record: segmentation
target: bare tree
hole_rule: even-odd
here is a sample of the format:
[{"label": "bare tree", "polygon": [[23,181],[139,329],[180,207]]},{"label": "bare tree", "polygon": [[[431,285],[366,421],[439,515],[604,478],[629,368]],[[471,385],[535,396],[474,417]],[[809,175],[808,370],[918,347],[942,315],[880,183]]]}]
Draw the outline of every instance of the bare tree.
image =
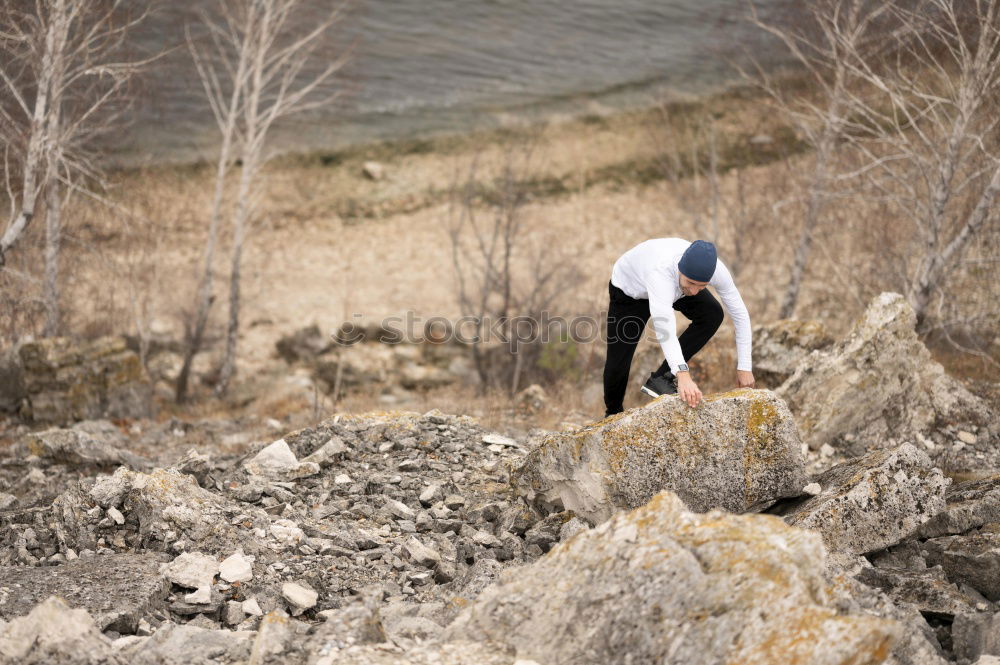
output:
[{"label": "bare tree", "polygon": [[[229,284],[229,306],[224,357],[219,371],[218,394],[225,392],[234,373],[240,314],[242,253],[256,210],[262,168],[269,157],[266,151],[268,135],[274,124],[285,117],[329,103],[333,95],[325,94],[324,86],[344,64],[348,50],[314,72],[306,71],[324,37],[339,18],[344,5],[338,5],[318,21],[307,20],[303,13],[307,7],[303,0],[220,0],[216,17],[203,12],[203,23],[210,36],[210,46],[200,49],[190,39],[191,51],[222,136],[222,146],[217,163],[215,190],[198,296],[194,325],[189,334],[185,368],[177,387],[178,401],[185,397],[191,359],[199,350],[213,299],[213,262],[223,210],[226,177],[234,158],[241,162],[231,217],[232,231]],[[296,26],[309,26],[304,32],[295,33]]]},{"label": "bare tree", "polygon": [[766,86],[815,149],[802,230],[782,315],[793,313],[812,238],[833,192],[842,186],[881,204],[887,217],[879,222],[893,227],[892,244],[879,254],[892,259],[894,271],[903,274],[899,288],[907,293],[922,331],[929,331],[934,298],[940,297],[947,280],[962,275],[962,260],[978,233],[997,222],[995,204],[1000,185],[1000,155],[997,148],[997,104],[1000,94],[1000,0],[813,0],[807,5],[815,29],[799,31],[765,24],[753,15],[758,24],[782,39],[818,86],[819,95],[782,95],[777,85]]},{"label": "bare tree", "polygon": [[[91,183],[100,183],[100,164],[91,148],[93,138],[117,126],[125,107],[123,93],[129,80],[147,61],[127,59],[123,48],[128,31],[145,18],[145,11],[133,15],[126,0],[15,0],[5,4],[0,13],[0,83],[8,103],[0,103],[0,140],[4,141],[5,184],[10,200],[8,223],[0,241],[0,268],[39,210],[45,213],[44,294],[46,314],[45,335],[55,335],[60,329],[59,283],[59,257],[62,245],[63,209],[66,199],[74,193],[90,191]],[[15,173],[19,174],[18,183],[11,182]]]},{"label": "bare tree", "polygon": [[[234,58],[221,38],[219,30],[211,30],[212,42],[219,56],[233,72],[228,94],[211,63],[213,57],[198,46],[188,29],[187,42],[222,138],[216,165],[216,172],[208,234],[204,250],[203,266],[198,290],[195,315],[186,335],[185,354],[175,389],[175,400],[179,403],[186,400],[191,367],[195,356],[202,348],[210,311],[215,299],[213,284],[215,256],[222,216],[226,179],[232,160],[233,147],[243,92],[242,83],[249,65],[250,39],[244,39],[232,47],[237,51]],[[211,27],[216,25],[206,18],[205,23]]]},{"label": "bare tree", "polygon": [[448,229],[456,280],[457,297],[462,315],[475,322],[475,339],[470,348],[483,392],[500,378],[492,373],[485,343],[491,330],[497,330],[501,338],[508,346],[513,362],[507,388],[512,395],[519,387],[524,368],[524,358],[520,348],[523,338],[536,338],[541,312],[545,312],[578,276],[568,261],[558,256],[553,246],[544,243],[532,247],[526,234],[524,208],[530,199],[530,180],[535,144],[531,140],[526,144],[508,143],[494,168],[485,168],[482,175],[479,158],[473,161],[464,177],[453,185]]},{"label": "bare tree", "polygon": [[836,150],[847,126],[848,100],[853,70],[849,64],[850,58],[866,58],[872,51],[877,39],[884,36],[881,32],[881,20],[889,6],[881,0],[813,0],[807,4],[804,15],[792,25],[767,22],[760,17],[754,4],[750,1],[750,19],[755,25],[778,38],[802,68],[813,89],[806,95],[786,92],[781,83],[758,65],[753,74],[743,73],[767,93],[777,108],[792,124],[798,134],[812,149],[811,168],[804,184],[805,192],[802,221],[792,266],[779,314],[783,319],[794,315],[817,229],[823,220],[836,174]]},{"label": "bare tree", "polygon": [[863,163],[854,175],[860,175],[910,224],[918,240],[908,272],[906,290],[922,331],[932,328],[929,316],[933,301],[956,271],[969,245],[985,227],[997,224],[996,198],[1000,189],[1000,152],[997,145],[1000,91],[1000,0],[925,0],[914,3],[895,2],[889,5],[893,19],[899,24],[897,47],[891,56],[876,60],[854,51],[845,58],[850,74],[865,85],[850,94],[849,106],[851,118],[846,136]]}]

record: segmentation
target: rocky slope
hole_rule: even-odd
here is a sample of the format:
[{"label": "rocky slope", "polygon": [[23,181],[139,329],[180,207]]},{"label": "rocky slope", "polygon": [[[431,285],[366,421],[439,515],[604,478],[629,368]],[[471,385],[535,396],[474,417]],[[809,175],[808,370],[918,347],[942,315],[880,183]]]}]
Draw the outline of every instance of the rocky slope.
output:
[{"label": "rocky slope", "polygon": [[[485,429],[468,417],[434,411],[338,415],[310,428],[271,434],[220,430],[218,422],[146,424],[124,431],[103,420],[26,434],[0,458],[0,663],[34,663],[456,665],[755,663],[944,665],[988,662],[999,653],[1000,469],[992,465],[995,426],[974,396],[957,393],[930,418],[892,405],[929,402],[926,379],[951,380],[899,353],[916,354],[904,307],[893,296],[882,296],[846,341],[809,351],[780,391],[741,391],[712,397],[693,411],[672,396],[571,432],[534,432],[517,440]],[[979,457],[940,455],[934,440],[974,427]],[[974,479],[955,481],[951,461],[964,470],[970,458],[981,460]]]},{"label": "rocky slope", "polygon": [[875,299],[845,339],[834,345],[811,351],[797,366],[796,370],[775,392],[788,402],[804,440],[814,449],[826,444],[855,456],[870,449],[910,442],[922,448],[945,470],[962,471],[1000,467],[1000,430],[997,415],[985,400],[970,393],[960,382],[947,375],[915,334],[915,313],[902,295],[885,292]]}]

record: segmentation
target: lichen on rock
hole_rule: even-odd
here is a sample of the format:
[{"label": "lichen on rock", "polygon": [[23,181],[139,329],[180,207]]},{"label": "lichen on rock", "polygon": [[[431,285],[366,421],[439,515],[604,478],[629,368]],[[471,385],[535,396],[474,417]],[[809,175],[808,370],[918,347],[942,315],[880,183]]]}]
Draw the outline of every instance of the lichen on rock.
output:
[{"label": "lichen on rock", "polygon": [[152,386],[137,354],[127,348],[125,339],[120,337],[105,337],[83,342],[60,337],[39,340],[23,344],[19,349],[25,396],[22,416],[35,421],[66,424],[85,419],[150,417],[152,411]]},{"label": "lichen on rock", "polygon": [[691,509],[702,511],[715,507],[741,513],[785,496],[797,495],[806,482],[797,431],[786,406],[770,391],[739,390],[708,397],[700,407],[692,409],[674,396],[664,396],[645,406],[571,433],[552,433],[529,454],[511,481],[531,501],[544,508],[560,506],[594,522],[606,519],[616,510],[639,507],[664,488],[676,492]]},{"label": "lichen on rock", "polygon": [[876,665],[885,661],[900,631],[895,621],[837,613],[822,575],[824,551],[819,535],[787,526],[775,517],[763,515],[729,515],[716,511],[705,514],[690,513],[676,495],[663,491],[641,508],[622,514],[555,547],[547,556],[524,569],[508,572],[456,618],[441,638],[489,640],[515,647],[519,658],[530,658],[542,663],[568,662],[584,665],[618,662],[625,653],[634,664],[783,663],[808,665]]},{"label": "lichen on rock", "polygon": [[803,321],[796,319],[783,319],[772,323],[755,327],[753,333],[753,372],[758,381],[769,387],[776,387],[789,378],[812,351],[827,349],[835,341],[818,321]]}]

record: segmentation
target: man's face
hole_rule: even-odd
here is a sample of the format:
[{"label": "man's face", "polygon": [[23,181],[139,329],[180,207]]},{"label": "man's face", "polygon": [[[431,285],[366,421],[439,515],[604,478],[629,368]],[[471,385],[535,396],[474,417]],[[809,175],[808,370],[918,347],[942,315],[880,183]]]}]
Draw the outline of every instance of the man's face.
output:
[{"label": "man's face", "polygon": [[681,273],[679,283],[683,294],[687,296],[693,296],[698,294],[702,290],[707,287],[708,283],[706,282],[700,282],[690,279]]}]

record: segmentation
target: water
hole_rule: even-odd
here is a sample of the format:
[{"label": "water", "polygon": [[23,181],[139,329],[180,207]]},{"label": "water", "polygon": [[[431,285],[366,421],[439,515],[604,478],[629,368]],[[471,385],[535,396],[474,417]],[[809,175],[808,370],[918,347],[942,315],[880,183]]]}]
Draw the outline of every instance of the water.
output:
[{"label": "water", "polygon": [[[704,93],[738,78],[731,62],[745,62],[748,51],[769,64],[778,61],[780,49],[744,20],[747,0],[358,0],[319,51],[324,58],[332,58],[350,47],[350,60],[334,84],[343,92],[336,102],[284,124],[275,135],[276,150],[324,150],[373,141],[494,127],[515,121],[555,115],[579,115],[652,104],[666,96]],[[143,93],[127,138],[118,144],[119,155],[128,161],[184,161],[210,156],[217,132],[188,52],[181,46],[152,68],[142,82]],[[197,20],[192,3],[163,3],[136,36],[148,52],[182,44],[185,24]],[[330,0],[311,0],[305,26],[330,5]],[[789,0],[757,0],[762,12],[776,14]]]}]

